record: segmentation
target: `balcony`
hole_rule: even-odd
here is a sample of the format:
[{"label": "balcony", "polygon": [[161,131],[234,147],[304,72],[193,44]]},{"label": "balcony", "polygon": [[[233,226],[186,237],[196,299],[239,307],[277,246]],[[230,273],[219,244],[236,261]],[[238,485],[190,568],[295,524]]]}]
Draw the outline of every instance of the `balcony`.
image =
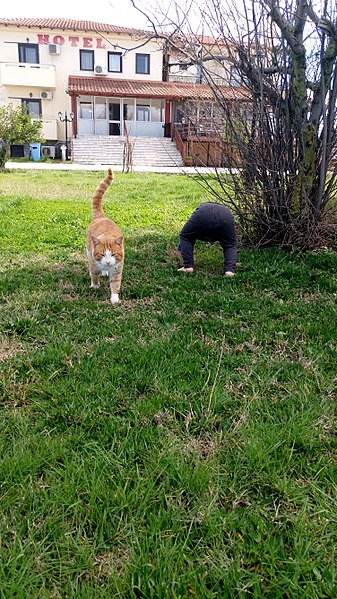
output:
[{"label": "balcony", "polygon": [[0,81],[2,85],[9,86],[39,87],[48,88],[56,88],[56,71],[54,65],[45,65],[25,63],[7,63],[5,62],[0,64]]}]

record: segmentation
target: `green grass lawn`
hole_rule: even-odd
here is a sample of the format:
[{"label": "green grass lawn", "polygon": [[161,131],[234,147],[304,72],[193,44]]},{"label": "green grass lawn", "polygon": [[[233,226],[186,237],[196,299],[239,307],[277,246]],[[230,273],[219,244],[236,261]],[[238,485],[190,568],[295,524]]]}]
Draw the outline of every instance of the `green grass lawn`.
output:
[{"label": "green grass lawn", "polygon": [[116,173],[115,182],[105,196],[105,212],[116,220],[126,237],[126,258],[120,305],[110,306],[108,283],[92,291],[85,259],[85,230],[91,216],[91,194],[105,173],[18,171],[0,175],[1,297],[1,413],[0,596],[6,598],[138,598],[149,599],[272,598],[337,598],[337,433],[336,420],[337,352],[336,339],[337,255],[331,252],[288,255],[274,250],[241,250],[241,267],[235,279],[223,278],[221,248],[199,244],[196,249],[196,270],[193,276],[178,272],[174,250],[182,224],[200,202],[211,198],[192,179],[179,176]]}]

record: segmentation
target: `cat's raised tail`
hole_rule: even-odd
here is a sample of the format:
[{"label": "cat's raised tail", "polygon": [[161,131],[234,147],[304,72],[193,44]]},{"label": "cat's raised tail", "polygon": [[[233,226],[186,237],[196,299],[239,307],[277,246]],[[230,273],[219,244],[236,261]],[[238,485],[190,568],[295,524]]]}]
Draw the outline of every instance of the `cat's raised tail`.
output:
[{"label": "cat's raised tail", "polygon": [[92,216],[93,220],[99,218],[104,217],[105,215],[102,208],[103,204],[103,196],[105,192],[113,181],[114,179],[114,174],[111,168],[108,168],[108,172],[104,179],[100,183],[97,187],[93,195],[92,200]]}]

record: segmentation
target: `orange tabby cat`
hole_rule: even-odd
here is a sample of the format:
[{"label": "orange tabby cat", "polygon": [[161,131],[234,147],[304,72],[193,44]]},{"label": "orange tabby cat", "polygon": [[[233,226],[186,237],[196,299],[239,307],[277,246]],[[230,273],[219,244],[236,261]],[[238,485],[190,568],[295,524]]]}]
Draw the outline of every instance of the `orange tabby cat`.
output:
[{"label": "orange tabby cat", "polygon": [[91,279],[91,288],[97,288],[100,284],[100,277],[105,275],[109,277],[111,292],[110,300],[113,305],[119,301],[119,292],[121,284],[124,260],[124,242],[122,233],[116,224],[104,214],[102,206],[103,202],[103,196],[115,177],[110,167],[106,176],[97,187],[93,195],[92,202],[92,221],[87,230],[87,254]]}]

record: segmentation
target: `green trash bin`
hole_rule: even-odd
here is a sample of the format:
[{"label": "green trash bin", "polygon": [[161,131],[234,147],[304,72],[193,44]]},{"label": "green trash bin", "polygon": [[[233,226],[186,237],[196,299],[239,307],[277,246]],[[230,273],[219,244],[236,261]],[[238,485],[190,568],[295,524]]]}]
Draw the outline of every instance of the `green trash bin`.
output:
[{"label": "green trash bin", "polygon": [[33,161],[39,161],[41,156],[41,143],[35,143],[30,145],[31,154]]}]

